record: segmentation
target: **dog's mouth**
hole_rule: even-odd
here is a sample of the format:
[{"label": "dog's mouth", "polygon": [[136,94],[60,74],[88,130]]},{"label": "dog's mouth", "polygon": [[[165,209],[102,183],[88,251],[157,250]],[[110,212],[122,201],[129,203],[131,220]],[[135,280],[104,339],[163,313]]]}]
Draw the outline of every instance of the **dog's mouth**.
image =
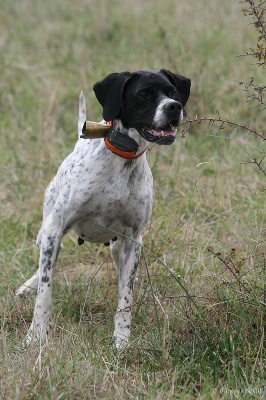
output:
[{"label": "dog's mouth", "polygon": [[176,133],[177,125],[172,124],[161,128],[154,129],[152,128],[144,128],[140,130],[140,133],[142,137],[146,140],[150,142],[153,142],[160,145],[169,145],[173,144],[176,138]]}]

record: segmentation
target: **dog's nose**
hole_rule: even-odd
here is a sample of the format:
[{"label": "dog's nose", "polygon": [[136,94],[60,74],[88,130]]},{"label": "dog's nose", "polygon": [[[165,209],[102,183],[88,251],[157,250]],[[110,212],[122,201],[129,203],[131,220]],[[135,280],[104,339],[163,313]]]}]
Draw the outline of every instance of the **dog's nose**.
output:
[{"label": "dog's nose", "polygon": [[169,114],[174,115],[178,114],[182,111],[183,107],[182,104],[176,101],[172,101],[167,104],[166,110]]}]

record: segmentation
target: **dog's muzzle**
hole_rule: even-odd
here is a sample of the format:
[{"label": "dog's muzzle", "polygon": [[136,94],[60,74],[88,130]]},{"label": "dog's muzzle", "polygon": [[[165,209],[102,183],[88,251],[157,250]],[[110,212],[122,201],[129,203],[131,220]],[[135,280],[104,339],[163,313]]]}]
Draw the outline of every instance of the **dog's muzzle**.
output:
[{"label": "dog's muzzle", "polygon": [[161,145],[170,145],[174,143],[176,138],[176,128],[169,126],[159,129],[145,128],[140,130],[140,134],[143,138],[149,142],[152,142]]},{"label": "dog's muzzle", "polygon": [[141,136],[147,141],[162,145],[170,145],[175,142],[177,126],[182,122],[183,116],[183,108],[180,102],[168,100],[164,100],[159,106],[156,112],[151,128],[145,128],[140,131]]}]

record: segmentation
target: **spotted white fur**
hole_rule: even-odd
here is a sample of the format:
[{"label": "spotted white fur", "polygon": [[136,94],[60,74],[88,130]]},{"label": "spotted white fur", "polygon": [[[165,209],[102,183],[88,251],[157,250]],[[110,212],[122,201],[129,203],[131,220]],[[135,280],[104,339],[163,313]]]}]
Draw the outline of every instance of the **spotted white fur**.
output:
[{"label": "spotted white fur", "polygon": [[[141,233],[151,215],[152,203],[152,175],[145,154],[133,161],[129,161],[111,153],[106,147],[102,139],[85,140],[79,139],[73,152],[64,161],[60,167],[57,174],[46,190],[43,211],[43,223],[37,238],[37,244],[40,249],[40,266],[36,273],[16,291],[16,295],[20,295],[30,293],[38,288],[33,320],[25,340],[27,345],[34,339],[45,343],[48,332],[51,309],[52,282],[54,268],[63,235],[72,227],[80,238],[91,242],[111,242],[111,253],[113,259],[119,274],[119,296],[117,312],[115,316],[115,324],[114,339],[118,349],[129,340],[133,290],[141,249]],[[145,140],[135,134],[133,139],[138,139],[140,153],[147,144]],[[115,119],[114,124],[122,128],[121,121]],[[115,232],[119,232],[117,241],[112,242]]]},{"label": "spotted white fur", "polygon": [[[37,239],[37,245],[40,249],[39,270],[16,291],[16,295],[27,294],[37,289],[37,294],[33,319],[25,340],[26,345],[33,341],[46,342],[51,312],[53,272],[61,245],[61,239],[70,229],[74,229],[81,241],[97,242],[102,243],[110,242],[111,255],[118,272],[119,287],[118,306],[115,316],[115,326],[113,338],[118,349],[128,342],[130,334],[131,312],[134,285],[141,252],[142,232],[151,215],[153,198],[153,178],[147,162],[145,153],[139,158],[132,160],[125,159],[114,154],[107,149],[103,139],[86,140],[79,138],[73,151],[63,162],[59,168],[57,174],[46,189],[43,208],[43,220]],[[158,72],[141,71],[138,75],[142,80],[156,77],[156,82],[161,85],[166,83],[165,76],[175,77],[177,85],[184,85],[184,105],[189,95],[190,79],[172,74],[164,69]],[[147,146],[147,142],[135,128],[125,128],[120,119],[114,117],[113,128],[134,139],[139,145],[137,154],[141,153]],[[166,106],[175,102],[169,99],[165,99],[156,107],[152,104],[149,113],[155,116],[153,125],[164,124],[166,118],[164,114]],[[86,116],[86,105],[82,92],[79,101],[79,112],[78,131],[80,136]],[[112,74],[103,81],[103,85],[110,82],[117,77],[127,79],[131,75],[127,73]],[[101,101],[105,103],[105,91],[99,91],[98,95]],[[149,126],[151,122],[147,115],[147,122],[143,121],[144,127]],[[183,112],[179,110],[177,118],[182,118]],[[122,96],[116,91],[116,99]],[[110,109],[106,111],[104,103],[104,113],[110,113]],[[158,89],[158,96],[163,94]],[[107,105],[112,103],[112,97]]]}]

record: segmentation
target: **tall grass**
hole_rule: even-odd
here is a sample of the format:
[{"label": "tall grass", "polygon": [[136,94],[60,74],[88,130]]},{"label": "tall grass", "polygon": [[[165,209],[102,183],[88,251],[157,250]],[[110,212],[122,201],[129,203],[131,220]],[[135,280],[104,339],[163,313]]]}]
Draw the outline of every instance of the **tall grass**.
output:
[{"label": "tall grass", "polygon": [[125,351],[118,353],[112,346],[111,340],[117,293],[117,278],[107,249],[101,245],[86,244],[78,248],[76,238],[72,233],[64,238],[64,251],[60,255],[55,276],[50,342],[47,346],[23,350],[21,344],[32,317],[34,296],[14,301],[13,291],[34,272],[38,263],[38,254],[34,243],[41,219],[43,192],[62,160],[72,149],[76,140],[78,95],[82,88],[86,94],[89,119],[101,120],[101,109],[92,92],[92,84],[113,71],[166,68],[190,77],[193,85],[187,111],[189,117],[213,117],[218,109],[221,116],[263,131],[266,116],[246,100],[246,93],[240,90],[237,81],[246,79],[251,75],[263,82],[264,76],[249,59],[235,57],[252,47],[257,35],[241,13],[239,2],[211,0],[178,2],[173,0],[165,2],[132,0],[124,1],[35,1],[23,0],[19,2],[2,2],[0,17],[0,134],[1,138],[0,225],[1,300],[0,395],[3,399],[193,399],[263,398],[265,383],[265,192],[265,176],[252,164],[244,164],[260,150],[265,151],[265,146],[259,139],[228,128],[224,131],[207,124],[193,126],[191,135],[178,138],[174,146],[163,148],[152,147],[147,156],[154,175],[155,195],[153,216],[144,234],[144,249],[135,292],[131,343]]}]

